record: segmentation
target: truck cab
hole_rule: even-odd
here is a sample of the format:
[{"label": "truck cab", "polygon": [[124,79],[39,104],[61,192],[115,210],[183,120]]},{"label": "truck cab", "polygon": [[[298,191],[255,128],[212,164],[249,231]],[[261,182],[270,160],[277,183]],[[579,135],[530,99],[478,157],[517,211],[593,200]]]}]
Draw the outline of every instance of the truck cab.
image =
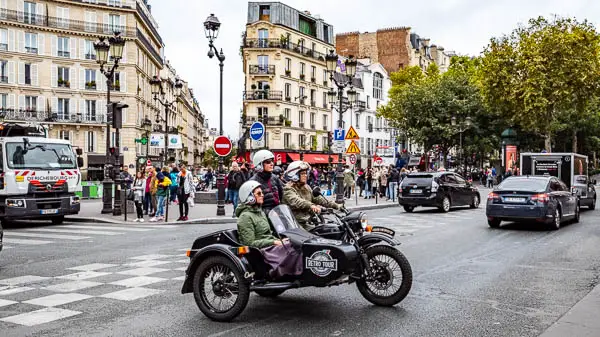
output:
[{"label": "truck cab", "polygon": [[81,191],[81,173],[78,167],[80,163],[69,141],[57,139],[45,138],[46,132],[40,133],[27,132],[27,128],[16,128],[17,132],[7,132],[7,128],[14,129],[2,123],[0,130],[0,219],[4,222],[16,219],[44,219],[51,220],[54,224],[63,223],[65,215],[79,214],[80,208],[80,199],[75,193]]}]

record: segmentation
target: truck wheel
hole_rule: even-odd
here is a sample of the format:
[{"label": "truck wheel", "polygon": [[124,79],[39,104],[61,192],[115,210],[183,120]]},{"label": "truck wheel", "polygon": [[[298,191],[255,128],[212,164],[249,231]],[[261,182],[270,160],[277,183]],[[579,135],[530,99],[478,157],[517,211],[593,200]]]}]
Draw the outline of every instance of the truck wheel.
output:
[{"label": "truck wheel", "polygon": [[59,225],[63,223],[65,218],[64,216],[57,216],[59,217],[55,217],[51,219],[53,225]]}]

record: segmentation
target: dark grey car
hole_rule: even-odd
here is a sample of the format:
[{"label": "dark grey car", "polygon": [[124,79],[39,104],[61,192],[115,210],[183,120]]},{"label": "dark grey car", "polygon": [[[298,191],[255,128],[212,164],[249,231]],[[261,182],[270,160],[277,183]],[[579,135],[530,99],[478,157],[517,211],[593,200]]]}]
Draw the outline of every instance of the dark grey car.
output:
[{"label": "dark grey car", "polygon": [[2,251],[3,245],[3,228],[1,222],[0,223],[0,251]]},{"label": "dark grey car", "polygon": [[596,206],[597,193],[595,187],[595,181],[591,181],[587,176],[583,175],[576,175],[573,180],[574,181],[573,186],[576,190],[580,200],[580,205],[583,207],[589,207],[589,209],[594,210]]},{"label": "dark grey car", "polygon": [[572,220],[579,223],[580,205],[576,190],[571,192],[565,183],[554,177],[542,176],[514,176],[506,179],[491,192],[488,197],[486,211],[489,226],[494,228],[499,227],[502,221],[535,221],[542,224],[549,224],[554,229],[559,229],[563,221]]}]

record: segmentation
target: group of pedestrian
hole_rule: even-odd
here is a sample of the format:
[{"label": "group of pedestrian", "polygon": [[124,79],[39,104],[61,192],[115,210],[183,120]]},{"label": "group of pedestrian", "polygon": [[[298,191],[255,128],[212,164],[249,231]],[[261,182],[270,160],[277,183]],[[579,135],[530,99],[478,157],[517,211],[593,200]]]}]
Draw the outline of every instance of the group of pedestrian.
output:
[{"label": "group of pedestrian", "polygon": [[377,195],[381,198],[385,197],[388,200],[395,200],[397,197],[398,186],[401,181],[409,172],[404,167],[400,172],[395,166],[391,165],[389,167],[360,169],[358,170],[356,179],[353,172],[346,166],[344,173],[345,198],[350,198],[353,192],[352,190],[354,186],[359,188],[358,195],[367,199],[373,198]]}]

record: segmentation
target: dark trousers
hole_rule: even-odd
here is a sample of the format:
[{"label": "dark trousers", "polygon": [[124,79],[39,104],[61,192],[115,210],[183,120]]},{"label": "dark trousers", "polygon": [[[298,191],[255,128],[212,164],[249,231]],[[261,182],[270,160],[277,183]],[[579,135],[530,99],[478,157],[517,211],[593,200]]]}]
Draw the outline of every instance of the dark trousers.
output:
[{"label": "dark trousers", "polygon": [[142,201],[135,201],[136,210],[137,214],[137,218],[141,219],[142,217],[143,219],[143,205]]},{"label": "dark trousers", "polygon": [[150,192],[147,192],[144,197],[144,211],[146,211],[148,213],[154,211],[152,205],[152,197]]},{"label": "dark trousers", "polygon": [[187,217],[189,213],[189,206],[187,202],[189,195],[190,194],[178,194],[177,196],[179,203],[179,209],[180,217]]}]

